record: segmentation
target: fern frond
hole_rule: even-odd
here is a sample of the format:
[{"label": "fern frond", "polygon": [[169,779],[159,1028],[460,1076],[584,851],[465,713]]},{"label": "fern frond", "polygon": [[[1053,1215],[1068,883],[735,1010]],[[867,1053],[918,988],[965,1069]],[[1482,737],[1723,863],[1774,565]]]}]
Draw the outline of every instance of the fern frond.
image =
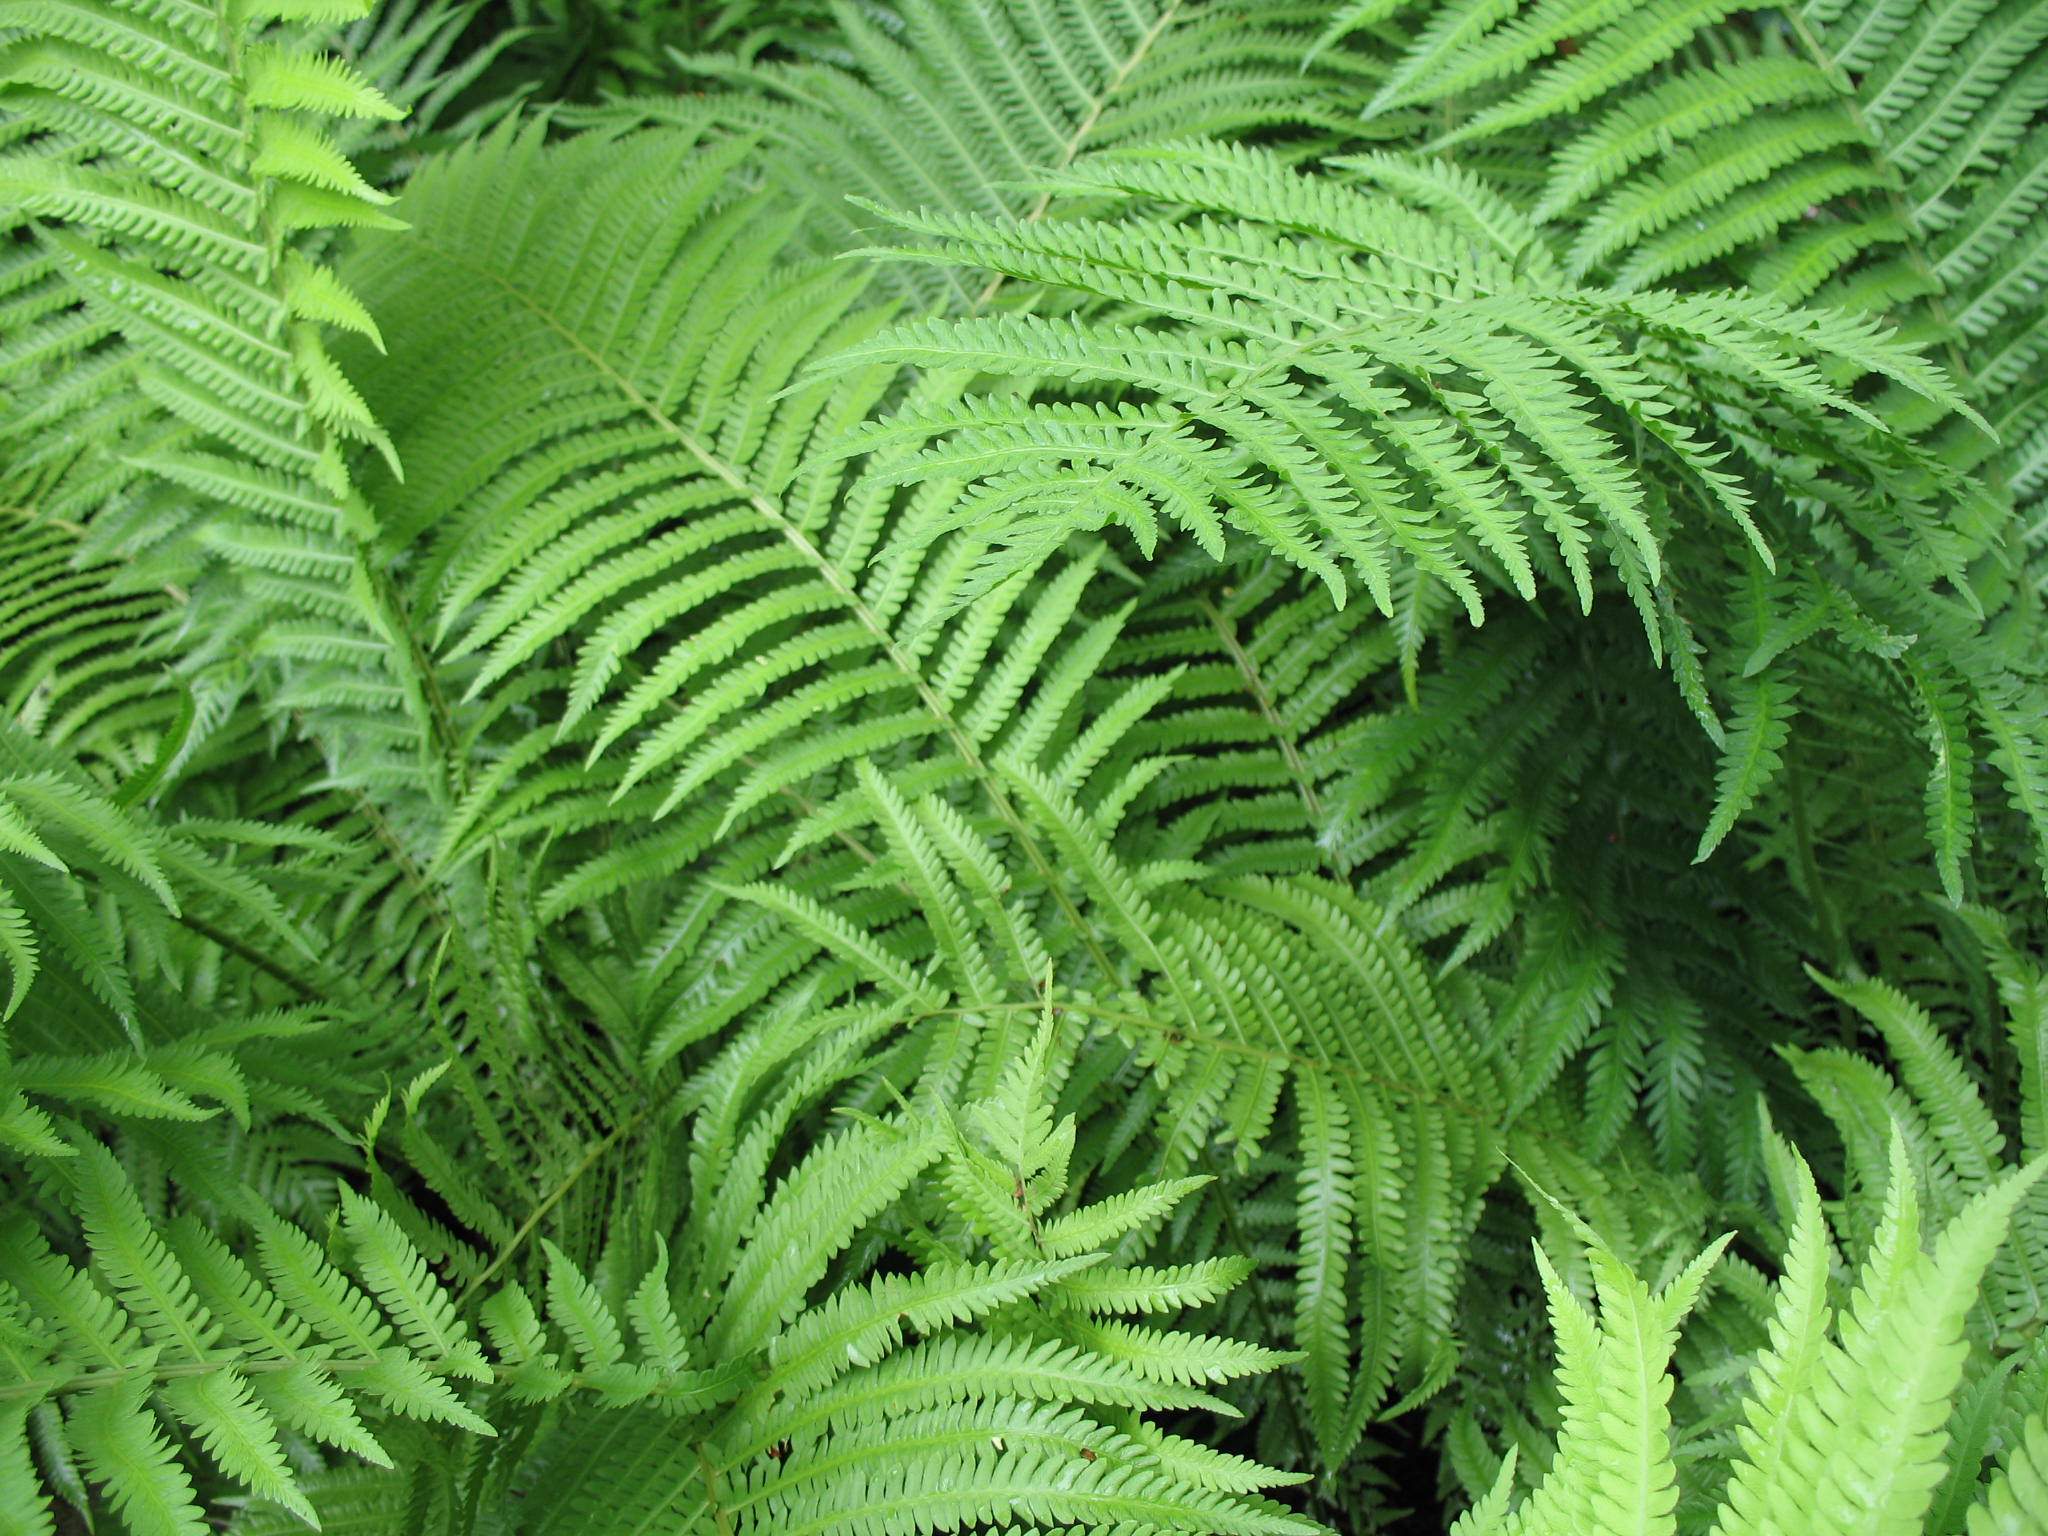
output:
[{"label": "fern frond", "polygon": [[1667,1369],[1678,1321],[1689,1311],[1727,1238],[1698,1257],[1655,1295],[1596,1239],[1588,1252],[1602,1308],[1597,1321],[1563,1284],[1546,1256],[1538,1260],[1560,1343],[1559,1384],[1565,1398],[1564,1424],[1554,1469],[1511,1520],[1511,1529],[1533,1533],[1571,1530],[1670,1532],[1677,1498],[1666,1403],[1671,1387]]},{"label": "fern frond", "polygon": [[1751,682],[1728,731],[1717,777],[1716,802],[1694,856],[1696,862],[1708,858],[1782,765],[1782,753],[1790,734],[1793,701],[1789,690],[1776,680],[1765,679]]},{"label": "fern frond", "polygon": [[[994,12],[924,0],[887,22],[848,9],[837,12],[837,52],[827,61],[770,64],[755,57],[676,53],[682,69],[728,87],[696,98],[634,99],[593,113],[585,121],[717,126],[767,141],[781,177],[813,206],[805,237],[814,249],[847,250],[873,236],[851,199],[867,198],[883,206],[1039,217],[1051,204],[1028,180],[1096,150],[1156,143],[1201,132],[1222,137],[1292,125],[1343,131],[1363,62],[1340,49],[1303,61],[1322,9],[1311,5],[1186,5],[1139,0],[1085,16],[1062,3],[1028,4]],[[961,311],[987,304],[987,286],[960,274],[906,266],[885,275],[923,302]]]},{"label": "fern frond", "polygon": [[1970,1536],[2033,1536],[2044,1527],[2043,1507],[2048,1507],[2048,1430],[2038,1416],[2024,1424],[2024,1438],[2013,1445],[1982,1503],[1970,1509],[1967,1528]]},{"label": "fern frond", "polygon": [[[1303,534],[1315,528],[1386,609],[1396,551],[1476,599],[1467,571],[1428,525],[1431,514],[1463,523],[1526,596],[1533,590],[1520,496],[1534,498],[1584,601],[1591,599],[1583,523],[1562,508],[1555,486],[1597,511],[1626,584],[1655,583],[1660,558],[1639,487],[1621,467],[1599,414],[1579,404],[1621,401],[1638,422],[1666,416],[1651,382],[1599,335],[1604,306],[1658,315],[1743,361],[1764,390],[1789,389],[1814,404],[1858,409],[1777,349],[1794,335],[1864,369],[1878,369],[1953,406],[1962,402],[1906,350],[1851,322],[1755,305],[1572,294],[1562,306],[1495,261],[1474,261],[1443,222],[1363,198],[1351,199],[1250,153],[1196,145],[1078,164],[1053,183],[1064,190],[1169,199],[1192,209],[1186,225],[1139,219],[1007,225],[973,216],[896,215],[895,223],[935,240],[917,254],[1088,293],[1153,315],[1168,328],[1109,327],[1027,316],[913,322],[833,361],[837,369],[878,358],[1056,380],[1064,388],[1136,389],[1170,414],[1094,419],[1085,438],[1064,401],[1001,431],[992,417],[943,438],[959,417],[898,414],[890,438],[941,437],[891,476],[975,472],[985,481],[972,504],[980,526],[1034,514],[1031,538],[1003,558],[1019,562],[1062,532],[1120,521],[1147,544],[1162,517],[1181,524],[1214,553],[1232,525],[1342,592],[1344,580]],[[1657,435],[1745,525],[1748,512],[1684,432]],[[1234,459],[1195,433],[1224,435],[1265,472],[1254,495]],[[1453,212],[1470,205],[1447,170],[1442,197],[1418,199]],[[1371,426],[1363,441],[1338,433],[1333,407]],[[1436,483],[1435,508],[1409,503],[1404,483]],[[1077,517],[1074,470],[1103,496]],[[1503,321],[1531,309],[1559,315],[1545,330]],[[1477,380],[1483,395],[1442,394],[1459,375]],[[1443,417],[1414,422],[1415,390]],[[1752,335],[1738,340],[1726,327],[1738,312]],[[898,535],[920,543],[938,533],[913,527]],[[1407,192],[1424,183],[1419,169],[1400,182]],[[1314,377],[1315,397],[1290,380]]]},{"label": "fern frond", "polygon": [[[1719,1527],[1728,1533],[1764,1529],[1790,1519],[1827,1530],[1917,1530],[1937,1479],[1945,1404],[1961,1377],[1965,1349],[1961,1325],[2016,1205],[2042,1169],[2039,1163],[2009,1174],[1974,1198],[1938,1238],[1931,1258],[1919,1249],[1916,1196],[1901,1140],[1893,1138],[1888,1213],[1843,1324],[1841,1342],[1827,1346],[1815,1370],[1812,1410],[1784,1428],[1790,1442],[1769,1452],[1778,1475],[1767,1479],[1736,1470],[1735,1481],[1755,1513],[1735,1513]],[[1887,1383],[1881,1398],[1874,1384]]]},{"label": "fern frond", "polygon": [[[14,1355],[6,1394],[64,1402],[63,1439],[105,1482],[114,1504],[134,1530],[203,1528],[192,1478],[160,1431],[174,1419],[224,1474],[252,1493],[312,1520],[316,1511],[282,1447],[284,1425],[388,1465],[384,1449],[367,1433],[349,1392],[365,1392],[400,1412],[447,1420],[484,1434],[490,1427],[453,1397],[439,1371],[490,1378],[474,1348],[421,1358],[396,1345],[375,1306],[298,1231],[271,1217],[264,1238],[269,1285],[257,1279],[217,1240],[195,1224],[158,1227],[112,1153],[88,1139],[67,1160],[63,1181],[90,1247],[89,1267],[75,1268],[27,1230],[11,1233],[2,1276],[37,1327],[40,1359]],[[415,1268],[400,1321],[421,1310],[445,1316],[450,1303],[422,1268]],[[359,1225],[374,1219],[364,1204],[354,1218]],[[315,1328],[331,1343],[313,1345]]]}]

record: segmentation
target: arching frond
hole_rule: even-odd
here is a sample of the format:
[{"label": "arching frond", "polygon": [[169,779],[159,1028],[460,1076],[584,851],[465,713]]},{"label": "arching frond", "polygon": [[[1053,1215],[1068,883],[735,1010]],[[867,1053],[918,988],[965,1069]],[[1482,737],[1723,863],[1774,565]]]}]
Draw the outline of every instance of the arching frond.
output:
[{"label": "arching frond", "polygon": [[[1026,182],[1095,150],[1155,143],[1192,134],[1232,137],[1284,125],[1345,134],[1366,61],[1329,50],[1305,68],[1303,51],[1321,17],[1317,6],[1139,0],[1088,9],[1066,0],[1038,0],[992,9],[918,0],[887,16],[835,5],[838,53],[831,63],[766,63],[757,58],[678,53],[678,66],[726,87],[696,97],[630,100],[591,114],[589,120],[719,127],[759,137],[777,149],[776,174],[811,202],[804,237],[812,249],[837,253],[873,239],[873,221],[858,204],[1039,218],[1052,198]],[[987,281],[969,273],[901,267],[882,276],[919,301],[952,310],[983,308],[991,296]]]}]

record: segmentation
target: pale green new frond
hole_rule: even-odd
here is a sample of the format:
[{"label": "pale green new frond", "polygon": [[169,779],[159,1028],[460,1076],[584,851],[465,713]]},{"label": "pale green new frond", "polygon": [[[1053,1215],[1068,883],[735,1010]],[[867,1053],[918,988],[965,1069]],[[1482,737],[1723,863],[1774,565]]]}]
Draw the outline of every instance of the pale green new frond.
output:
[{"label": "pale green new frond", "polygon": [[[1765,1344],[1747,1363],[1746,1379],[1731,1405],[1741,1414],[1733,1444],[1693,1441],[1692,1457],[1731,1458],[1712,1508],[1696,1506],[1690,1520],[1710,1515],[1713,1536],[1774,1532],[1910,1533],[1962,1527],[1962,1507],[1952,1504],[1947,1524],[1923,1526],[1948,1437],[1944,1430],[1970,1351],[1963,1323],[2015,1208],[2044,1166],[2011,1169],[1979,1194],[1923,1252],[1916,1187],[1901,1141],[1893,1137],[1886,1212],[1837,1328],[1829,1297],[1832,1251],[1818,1193],[1803,1161],[1783,1141],[1770,1144],[1780,1198],[1791,1202],[1792,1232]],[[1505,1513],[1506,1478],[1458,1530],[1637,1533],[1673,1529],[1677,1494],[1667,1402],[1673,1330],[1696,1296],[1719,1244],[1656,1294],[1597,1241],[1589,1256],[1600,1313],[1590,1313],[1538,1250],[1559,1343],[1558,1385],[1565,1403],[1556,1459],[1522,1507]],[[1968,1517],[1969,1530],[2028,1530],[2015,1495],[1995,1478]],[[2014,1488],[2035,1481],[2034,1451],[2022,1442],[2009,1461]],[[1977,1483],[1978,1441],[1962,1487]],[[1994,1386],[2012,1366],[1986,1377]]]},{"label": "pale green new frond", "polygon": [[146,1336],[152,1338],[169,1359],[198,1363],[208,1359],[221,1330],[151,1226],[127,1178],[110,1153],[98,1145],[86,1145],[66,1168],[96,1266]]},{"label": "pale green new frond", "polygon": [[1773,1142],[1773,1150],[1796,1198],[1790,1241],[1769,1326],[1769,1344],[1750,1367],[1751,1384],[1744,1400],[1744,1420],[1737,1432],[1742,1452],[1729,1477],[1715,1536],[1742,1529],[1766,1529],[1785,1499],[1814,1473],[1810,1456],[1801,1455],[1796,1433],[1802,1406],[1813,1395],[1832,1332],[1829,1286],[1832,1252],[1820,1198],[1806,1164],[1783,1143]]},{"label": "pale green new frond", "polygon": [[1961,1326],[1983,1275],[2004,1238],[2007,1220],[2044,1165],[2013,1171],[1976,1196],[1937,1238],[1931,1258],[1919,1250],[1916,1196],[1901,1141],[1893,1139],[1890,1209],[1843,1322],[1840,1341],[1823,1349],[1806,1407],[1784,1430],[1788,1443],[1769,1451],[1785,1471],[1767,1483],[1749,1483],[1759,1501],[1720,1528],[1728,1534],[1776,1529],[1789,1520],[1816,1532],[1916,1532],[1940,1474],[1941,1420],[1962,1373],[1966,1348]]},{"label": "pale green new frond", "polygon": [[493,1433],[489,1425],[414,1357],[391,1346],[392,1330],[368,1295],[329,1263],[316,1244],[295,1226],[273,1216],[258,1223],[258,1250],[267,1280],[281,1297],[324,1338],[371,1362],[352,1377],[392,1409],[409,1416],[446,1422],[483,1434]]},{"label": "pale green new frond", "polygon": [[1486,1495],[1477,1501],[1451,1525],[1449,1536],[1499,1536],[1509,1529],[1510,1499],[1515,1486],[1519,1447],[1510,1447],[1492,1486]]},{"label": "pale green new frond", "polygon": [[[93,1368],[121,1372],[133,1358],[154,1364],[154,1351],[143,1342],[139,1329],[112,1298],[94,1286],[86,1274],[52,1253],[40,1234],[18,1222],[9,1228],[3,1275],[13,1292],[44,1318],[58,1348]],[[33,1379],[14,1361],[9,1362],[19,1380]]]},{"label": "pale green new frond", "polygon": [[2048,1425],[2036,1415],[2025,1422],[2022,1439],[2010,1447],[1981,1504],[1971,1508],[1967,1518],[1968,1536],[2038,1536],[2048,1529]]},{"label": "pale green new frond", "polygon": [[543,1249],[548,1261],[547,1300],[549,1318],[566,1334],[584,1371],[597,1371],[617,1363],[624,1355],[624,1339],[618,1322],[597,1289],[556,1246],[544,1240]]},{"label": "pale green new frond", "polygon": [[1571,1293],[1539,1247],[1538,1262],[1560,1346],[1558,1374],[1566,1405],[1555,1464],[1527,1502],[1507,1521],[1507,1529],[1530,1536],[1560,1536],[1573,1531],[1613,1536],[1673,1532],[1678,1494],[1667,1404],[1673,1385],[1668,1368],[1680,1320],[1688,1313],[1729,1238],[1712,1245],[1655,1294],[1586,1229],[1582,1228],[1599,1303],[1597,1318]]},{"label": "pale green new frond", "polygon": [[312,1521],[315,1510],[297,1484],[278,1440],[272,1416],[251,1390],[251,1383],[230,1369],[172,1381],[162,1389],[161,1398],[175,1416],[194,1431],[212,1459],[255,1494]]}]

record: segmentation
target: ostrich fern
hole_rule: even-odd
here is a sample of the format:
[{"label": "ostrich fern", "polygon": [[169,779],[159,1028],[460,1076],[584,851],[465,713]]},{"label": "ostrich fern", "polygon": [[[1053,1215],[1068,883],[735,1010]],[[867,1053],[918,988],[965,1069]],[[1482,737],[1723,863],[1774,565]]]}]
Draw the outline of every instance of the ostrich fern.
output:
[{"label": "ostrich fern", "polygon": [[[2038,943],[2048,800],[2034,511],[2041,484],[2040,5],[1272,5],[1136,0],[739,9],[651,58],[549,64],[702,87],[593,105],[537,100],[527,39],[465,6],[16,0],[0,21],[0,955],[3,959],[0,1501],[32,1531],[108,1516],[132,1528],[795,1531],[1372,1529],[1398,1512],[1384,1468],[1401,1436],[1435,1447],[1469,1530],[2026,1529],[2040,1465],[2041,1202],[2003,1150],[2042,1155]],[[1835,1338],[1813,1164],[1841,1194],[1841,1239],[1869,1257]],[[1543,1383],[1539,1297],[1560,1336],[1557,1387]],[[1957,1459],[1943,1472],[1933,1428],[1952,1394]],[[615,8],[644,55],[659,8]],[[1679,1360],[1679,1460],[1661,1378]]]}]

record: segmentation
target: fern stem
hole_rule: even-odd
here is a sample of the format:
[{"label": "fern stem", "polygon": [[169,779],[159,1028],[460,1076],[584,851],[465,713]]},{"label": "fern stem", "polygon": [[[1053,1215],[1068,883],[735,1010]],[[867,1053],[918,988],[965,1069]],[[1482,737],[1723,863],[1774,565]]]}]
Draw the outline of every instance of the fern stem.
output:
[{"label": "fern stem", "polygon": [[356,540],[352,552],[364,571],[365,579],[393,633],[402,639],[402,649],[415,675],[429,721],[431,739],[441,759],[443,786],[456,801],[469,785],[468,762],[438,673],[404,604],[385,577],[370,566],[365,546]]},{"label": "fern stem", "polygon": [[720,1536],[732,1536],[733,1528],[730,1513],[718,1499],[718,1472],[711,1460],[704,1444],[700,1442],[697,1447],[699,1464],[705,1488],[704,1506],[710,1509]]},{"label": "fern stem", "polygon": [[[299,975],[266,954],[181,907],[167,914],[178,924],[292,988],[305,1000],[317,1003],[331,1000],[324,988]],[[72,878],[100,889],[106,889],[88,870],[75,868],[71,873]]]},{"label": "fern stem", "polygon": [[1815,848],[1798,754],[1788,748],[1785,754],[1785,777],[1789,813],[1798,863],[1807,898],[1812,908],[1818,939],[1836,975],[1847,975],[1848,959],[1843,932],[1824,887]]},{"label": "fern stem", "polygon": [[[376,839],[386,848],[400,874],[440,924],[440,936],[430,966],[426,995],[432,999],[443,959],[453,952],[458,996],[475,996],[482,991],[470,949],[456,942],[465,930],[445,899],[447,893],[421,870],[377,804],[358,794],[355,805]],[[457,1090],[467,1104],[486,1147],[500,1167],[515,1172],[520,1164],[476,1076],[470,1050],[439,1007],[433,1007],[428,1022],[447,1050],[447,1059],[455,1063]],[[476,1049],[505,1082],[515,1077],[493,1030],[474,1031]],[[514,1130],[531,1149],[538,1150],[526,1126]]]},{"label": "fern stem", "polygon": [[540,1223],[602,1156],[646,1119],[650,1106],[644,1104],[634,1114],[589,1148],[578,1162],[533,1209],[488,1265],[464,1287],[457,1299],[457,1306],[465,1305],[474,1293],[493,1278],[511,1260]]},{"label": "fern stem", "polygon": [[1230,656],[1260,712],[1270,729],[1302,799],[1311,823],[1321,830],[1322,809],[1312,778],[1301,755],[1296,738],[1281,715],[1253,660],[1240,641],[1234,624],[1207,598],[1198,599],[1198,607],[1207,617],[1219,641]]},{"label": "fern stem", "polygon": [[[1171,0],[1136,44],[1131,52],[1092,100],[1088,109],[1064,145],[1053,169],[1064,169],[1078,156],[1085,141],[1094,130],[1108,104],[1178,16],[1183,0]],[[991,278],[969,310],[977,313],[988,304],[1006,281],[1005,275],[998,273]],[[1040,221],[1049,208],[1054,193],[1049,190],[1041,194],[1022,219],[1024,223]]]}]

